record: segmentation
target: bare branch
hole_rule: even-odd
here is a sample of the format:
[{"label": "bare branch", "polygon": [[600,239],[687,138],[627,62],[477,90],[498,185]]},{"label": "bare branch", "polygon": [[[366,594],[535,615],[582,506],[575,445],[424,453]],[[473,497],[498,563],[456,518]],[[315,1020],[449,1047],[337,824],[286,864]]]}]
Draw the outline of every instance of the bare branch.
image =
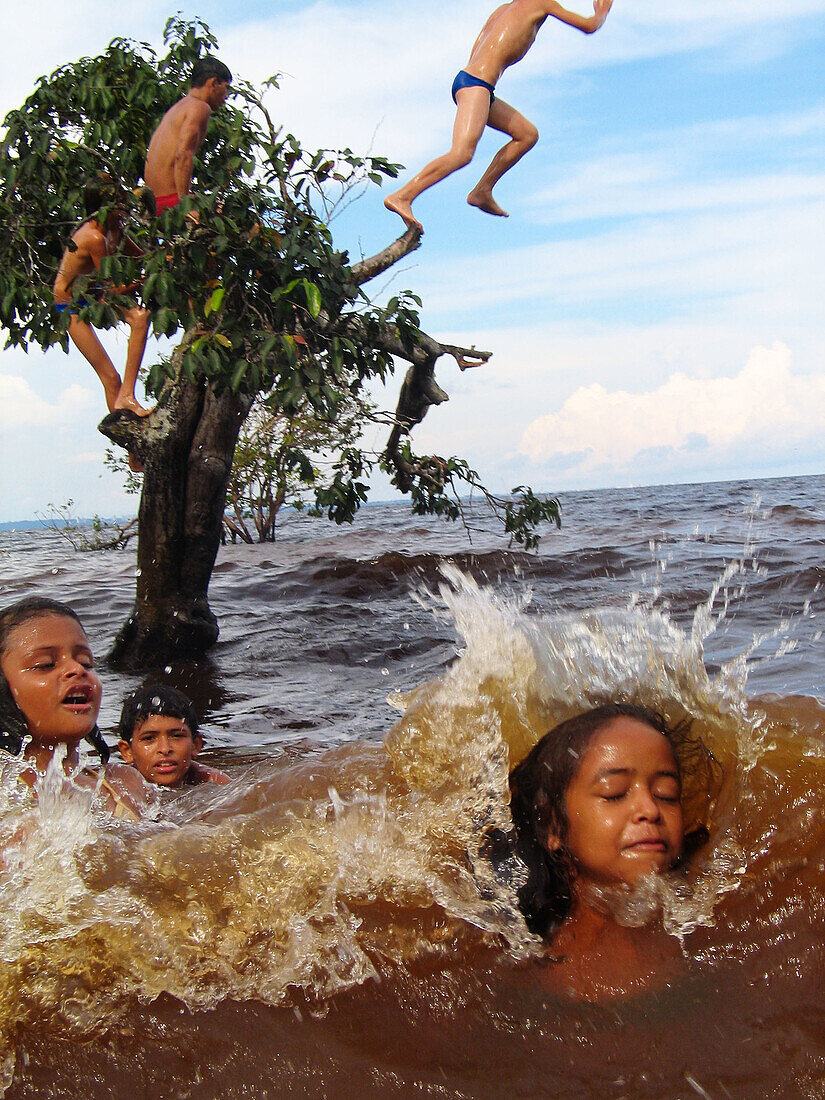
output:
[{"label": "bare branch", "polygon": [[352,266],[352,272],[358,285],[368,281],[385,271],[405,256],[420,247],[421,241],[421,230],[410,228],[401,236],[379,253]]},{"label": "bare branch", "polygon": [[480,352],[474,348],[468,349],[452,345],[442,344],[443,354],[451,354],[456,360],[459,367],[462,371],[480,366],[488,361],[492,353],[484,351]]},{"label": "bare branch", "polygon": [[404,473],[412,477],[412,471],[403,471],[399,447],[402,436],[409,433],[412,427],[423,420],[431,406],[441,404],[449,399],[448,395],[437,383],[435,377],[435,365],[439,357],[445,354],[453,355],[462,370],[470,366],[477,366],[490,360],[491,352],[441,343],[419,329],[415,343],[403,341],[396,327],[386,321],[368,333],[365,319],[355,313],[338,319],[333,327],[340,331],[342,327],[354,339],[359,339],[407,361],[410,365],[401,387],[392,429],[384,455],[402,473],[401,488],[405,480]]}]

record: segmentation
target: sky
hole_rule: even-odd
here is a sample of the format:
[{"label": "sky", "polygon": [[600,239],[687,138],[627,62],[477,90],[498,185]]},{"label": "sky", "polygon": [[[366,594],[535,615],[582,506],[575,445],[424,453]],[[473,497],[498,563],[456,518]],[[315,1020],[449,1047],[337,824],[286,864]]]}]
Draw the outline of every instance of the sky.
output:
[{"label": "sky", "polygon": [[[462,374],[451,359],[440,359],[436,378],[450,396],[413,433],[418,451],[464,455],[495,491],[529,482],[538,491],[822,473],[825,460],[825,0],[617,0],[602,30],[590,37],[549,18],[527,57],[504,74],[496,92],[537,124],[540,142],[498,185],[497,198],[511,216],[494,219],[468,206],[464,199],[502,140],[488,130],[472,164],[417,199],[414,210],[426,228],[422,246],[373,290],[381,297],[408,288],[423,297],[422,326],[438,339],[493,351],[488,365]],[[319,2],[210,0],[181,14],[205,20],[220,40],[219,56],[239,75],[256,82],[281,72],[281,88],[267,100],[273,116],[309,146],[378,153],[407,166],[402,179],[448,147],[454,114],[449,89],[492,5],[475,0],[323,0]],[[106,442],[96,429],[105,412],[102,391],[91,369],[76,352],[0,350],[0,522],[30,518],[70,499],[78,515],[133,513],[119,477],[102,466]],[[64,0],[59,22],[47,0],[33,0],[18,9],[16,33],[0,39],[0,115],[23,102],[38,77],[121,36],[159,45],[170,8],[154,0],[123,9],[102,0]],[[383,209],[380,189],[371,188],[333,223],[334,238],[353,258],[377,252],[403,230],[399,219]],[[117,366],[125,359],[125,336],[103,337]],[[378,478],[373,496],[387,500],[392,490]],[[151,337],[146,362],[161,350]]]}]

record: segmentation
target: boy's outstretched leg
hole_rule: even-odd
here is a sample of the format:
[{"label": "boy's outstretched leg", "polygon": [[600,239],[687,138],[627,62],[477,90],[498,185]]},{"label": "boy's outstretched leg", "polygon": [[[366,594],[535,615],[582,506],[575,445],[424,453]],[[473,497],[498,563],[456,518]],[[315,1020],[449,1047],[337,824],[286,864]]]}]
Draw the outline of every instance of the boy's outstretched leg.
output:
[{"label": "boy's outstretched leg", "polygon": [[471,161],[480,138],[491,114],[489,90],[478,86],[461,88],[456,94],[456,116],[453,131],[452,144],[449,152],[433,160],[399,190],[387,196],[384,201],[385,207],[400,216],[408,227],[423,231],[423,227],[413,214],[411,204],[418,195]]},{"label": "boy's outstretched leg", "polygon": [[497,98],[490,109],[487,125],[498,131],[509,135],[512,139],[499,150],[476,186],[468,195],[467,202],[483,211],[493,215],[507,217],[508,213],[500,207],[493,197],[492,189],[501,177],[536,144],[539,136],[536,127],[511,106]]},{"label": "boy's outstretched leg", "polygon": [[115,410],[127,409],[142,417],[150,415],[152,410],[142,407],[135,398],[135,387],[147,340],[150,320],[150,312],[137,305],[123,312],[124,319],[130,330],[127,349],[127,355],[122,384],[115,402]]}]

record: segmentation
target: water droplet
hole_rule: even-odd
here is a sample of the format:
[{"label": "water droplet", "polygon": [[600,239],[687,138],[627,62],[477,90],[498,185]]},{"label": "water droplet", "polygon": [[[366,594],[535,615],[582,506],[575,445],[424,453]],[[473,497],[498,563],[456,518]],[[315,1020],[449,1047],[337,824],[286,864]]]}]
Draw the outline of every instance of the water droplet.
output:
[{"label": "water droplet", "polygon": [[381,671],[381,675],[384,676],[388,676],[390,671],[386,668],[382,668]]}]

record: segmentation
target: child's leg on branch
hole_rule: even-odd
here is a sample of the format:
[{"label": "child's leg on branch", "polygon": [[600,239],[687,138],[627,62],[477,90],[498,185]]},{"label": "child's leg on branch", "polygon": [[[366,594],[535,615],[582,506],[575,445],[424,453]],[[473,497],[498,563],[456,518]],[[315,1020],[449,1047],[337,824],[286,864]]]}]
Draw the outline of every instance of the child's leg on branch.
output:
[{"label": "child's leg on branch", "polygon": [[130,330],[123,381],[115,405],[115,409],[128,409],[140,416],[148,416],[151,411],[140,405],[135,398],[135,387],[138,373],[147,341],[150,319],[150,312],[136,305],[122,314]]},{"label": "child's leg on branch", "polygon": [[112,362],[90,325],[73,314],[70,319],[68,331],[69,337],[93,368],[103,384],[109,411],[114,411],[121,389],[121,379]]}]

